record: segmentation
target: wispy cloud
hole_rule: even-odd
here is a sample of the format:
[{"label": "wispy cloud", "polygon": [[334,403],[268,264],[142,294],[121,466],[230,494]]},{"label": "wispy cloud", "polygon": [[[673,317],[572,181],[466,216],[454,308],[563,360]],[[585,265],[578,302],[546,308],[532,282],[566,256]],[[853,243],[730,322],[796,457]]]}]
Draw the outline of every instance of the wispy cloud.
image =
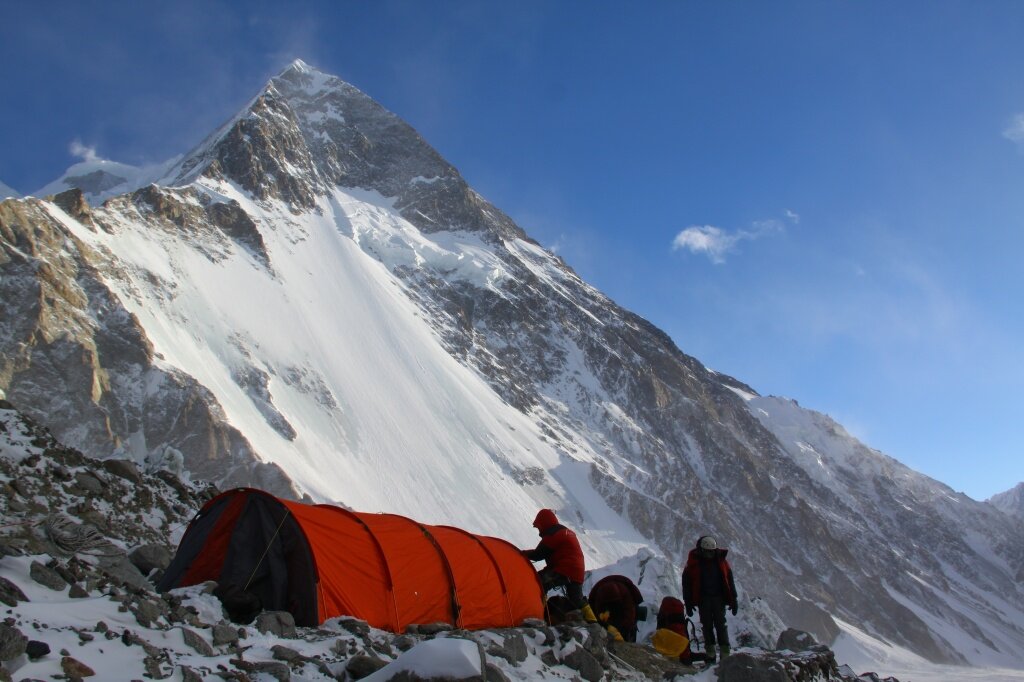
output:
[{"label": "wispy cloud", "polygon": [[1018,113],[1013,118],[1010,124],[1003,132],[1003,136],[1018,145],[1018,147],[1024,152],[1024,113]]},{"label": "wispy cloud", "polygon": [[787,219],[794,224],[799,224],[800,220],[800,215],[793,211],[788,209],[784,212]]},{"label": "wispy cloud", "polygon": [[99,159],[97,152],[95,147],[84,145],[80,140],[76,139],[69,144],[69,153],[73,156],[77,157],[87,162],[93,162]]},{"label": "wispy cloud", "polygon": [[[689,226],[677,234],[672,243],[672,251],[684,249],[696,254],[707,255],[713,263],[720,264],[725,262],[726,255],[734,250],[739,242],[747,240],[755,240],[762,237],[783,232],[786,228],[781,221],[773,219],[754,222],[750,228],[732,231],[728,231],[712,225]],[[787,210],[787,216],[796,223],[799,219],[799,215]]]}]

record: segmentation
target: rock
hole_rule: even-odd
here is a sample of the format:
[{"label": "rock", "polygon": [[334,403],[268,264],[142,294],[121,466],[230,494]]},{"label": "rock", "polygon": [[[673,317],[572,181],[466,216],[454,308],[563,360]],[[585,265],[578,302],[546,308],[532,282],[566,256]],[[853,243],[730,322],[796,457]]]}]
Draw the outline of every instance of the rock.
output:
[{"label": "rock", "polygon": [[609,652],[617,658],[649,679],[658,680],[668,679],[678,672],[691,673],[695,671],[691,666],[684,666],[677,661],[671,660],[658,653],[651,647],[627,642],[616,642],[609,646]]},{"label": "rock", "polygon": [[182,665],[180,668],[182,675],[182,682],[203,682],[203,677],[189,667]]},{"label": "rock", "polygon": [[151,679],[165,679],[170,676],[162,670],[160,663],[160,658],[155,656],[146,656],[143,662],[146,676]]},{"label": "rock", "polygon": [[166,569],[172,560],[172,556],[169,550],[162,545],[154,544],[148,544],[137,548],[130,553],[128,557],[131,563],[144,575],[149,575],[154,569]]},{"label": "rock", "polygon": [[[20,479],[16,479],[9,484],[17,494],[26,499],[32,497],[33,493],[27,482]],[[24,461],[22,463],[24,466]]]},{"label": "rock", "polygon": [[579,672],[580,676],[589,682],[597,682],[604,676],[604,670],[598,661],[590,652],[583,648],[577,648],[563,657],[561,662],[568,667]]},{"label": "rock", "polygon": [[86,471],[77,473],[74,476],[76,486],[90,494],[98,496],[102,495],[107,486],[93,473]]},{"label": "rock", "polygon": [[370,633],[370,626],[364,621],[352,618],[339,620],[339,625],[345,630],[362,638],[365,638]]},{"label": "rock", "polygon": [[496,665],[487,662],[484,676],[485,682],[512,682]]},{"label": "rock", "polygon": [[400,635],[392,640],[392,645],[400,651],[404,652],[410,649],[416,645],[417,641],[416,639],[408,635]]},{"label": "rock", "polygon": [[0,624],[0,662],[5,662],[15,659],[26,651],[28,640],[17,628],[6,624]]},{"label": "rock", "polygon": [[121,459],[109,459],[102,462],[102,467],[107,471],[115,475],[125,479],[133,483],[140,484],[143,480],[137,466],[132,462]]},{"label": "rock", "polygon": [[100,568],[112,579],[120,584],[144,590],[152,590],[152,585],[146,578],[129,560],[126,556],[118,556],[114,557],[102,557],[100,561]]},{"label": "rock", "polygon": [[223,623],[219,623],[213,626],[213,642],[214,646],[232,645],[237,643],[239,639],[238,629],[230,625]]},{"label": "rock", "polygon": [[269,611],[258,614],[255,625],[258,631],[265,634],[273,634],[280,637],[292,639],[296,637],[296,632],[294,618],[291,613],[284,611]]},{"label": "rock", "polygon": [[522,633],[511,630],[503,632],[504,636],[502,645],[494,644],[488,647],[487,652],[489,655],[501,658],[514,665],[521,663],[528,657],[528,651],[526,643]]},{"label": "rock", "polygon": [[65,675],[72,680],[95,676],[95,672],[88,666],[74,658],[69,656],[64,656],[61,661],[61,667]]},{"label": "rock", "polygon": [[270,675],[280,682],[289,682],[291,673],[289,668],[286,664],[277,662],[250,662],[239,659],[231,659],[230,662],[238,668],[248,673],[263,674]]},{"label": "rock", "polygon": [[779,661],[764,657],[755,656],[742,652],[731,655],[722,660],[718,668],[718,682],[791,682],[791,678],[787,673],[784,665]]},{"label": "rock", "polygon": [[29,601],[25,594],[21,591],[19,587],[9,580],[0,575],[0,602],[8,606],[16,606],[19,601]]},{"label": "rock", "polygon": [[273,645],[271,648],[272,654],[274,659],[290,663],[295,663],[304,661],[305,659],[298,651],[282,645]]},{"label": "rock", "polygon": [[780,634],[775,647],[776,650],[788,650],[794,652],[798,652],[805,651],[817,643],[812,635],[804,631],[791,628],[789,628]]},{"label": "rock", "polygon": [[121,636],[121,642],[127,646],[138,645],[142,647],[147,656],[159,659],[163,654],[162,650],[156,647],[140,637],[133,632],[126,630]]},{"label": "rock", "polygon": [[162,602],[158,603],[147,599],[140,599],[133,610],[132,610],[138,623],[144,627],[149,627],[164,615],[164,611],[162,607]]},{"label": "rock", "polygon": [[68,597],[75,599],[87,598],[90,594],[79,584],[75,583],[71,585]]},{"label": "rock", "polygon": [[436,623],[423,624],[419,625],[418,630],[419,634],[430,636],[436,635],[442,632],[448,632],[453,630],[453,628],[450,624],[443,622],[434,622]]},{"label": "rock", "polygon": [[380,659],[363,654],[359,654],[349,659],[344,670],[352,680],[359,680],[370,675],[386,666],[387,662]]},{"label": "rock", "polygon": [[25,652],[29,659],[33,661],[37,660],[46,656],[51,652],[50,646],[45,642],[34,640],[29,640],[26,646]]},{"label": "rock", "polygon": [[58,591],[62,591],[68,587],[67,581],[55,570],[37,561],[33,561],[30,567],[30,577],[36,582],[52,590]]},{"label": "rock", "polygon": [[216,653],[210,644],[200,635],[194,631],[188,628],[182,628],[184,643],[201,655],[205,657],[214,657]]}]

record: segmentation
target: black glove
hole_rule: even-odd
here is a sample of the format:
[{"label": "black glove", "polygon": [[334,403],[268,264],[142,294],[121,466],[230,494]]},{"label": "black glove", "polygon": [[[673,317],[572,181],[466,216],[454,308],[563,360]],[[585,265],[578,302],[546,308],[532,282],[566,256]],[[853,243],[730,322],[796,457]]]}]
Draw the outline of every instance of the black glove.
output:
[{"label": "black glove", "polygon": [[737,605],[732,605],[731,607],[730,605],[730,610],[733,616],[737,615],[737,609],[738,611]]}]

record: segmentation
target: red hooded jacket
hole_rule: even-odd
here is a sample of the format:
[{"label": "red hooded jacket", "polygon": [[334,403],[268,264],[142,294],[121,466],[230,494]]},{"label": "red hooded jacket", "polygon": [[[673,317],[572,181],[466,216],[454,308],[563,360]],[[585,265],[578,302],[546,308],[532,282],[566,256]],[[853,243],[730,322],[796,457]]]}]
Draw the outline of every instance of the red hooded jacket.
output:
[{"label": "red hooded jacket", "polygon": [[531,561],[545,560],[547,568],[566,577],[573,582],[583,583],[585,570],[583,553],[575,533],[560,524],[553,511],[549,509],[542,509],[537,515],[532,525],[540,531],[541,539],[536,549],[524,552]]}]

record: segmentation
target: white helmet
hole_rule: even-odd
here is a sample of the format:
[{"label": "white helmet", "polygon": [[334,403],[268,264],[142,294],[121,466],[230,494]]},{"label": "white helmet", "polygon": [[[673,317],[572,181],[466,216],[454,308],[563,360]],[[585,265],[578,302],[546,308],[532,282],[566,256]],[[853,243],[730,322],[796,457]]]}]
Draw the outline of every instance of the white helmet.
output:
[{"label": "white helmet", "polygon": [[709,551],[717,549],[717,543],[713,537],[709,536],[705,536],[700,539],[699,544],[700,548],[704,550],[709,550]]}]

